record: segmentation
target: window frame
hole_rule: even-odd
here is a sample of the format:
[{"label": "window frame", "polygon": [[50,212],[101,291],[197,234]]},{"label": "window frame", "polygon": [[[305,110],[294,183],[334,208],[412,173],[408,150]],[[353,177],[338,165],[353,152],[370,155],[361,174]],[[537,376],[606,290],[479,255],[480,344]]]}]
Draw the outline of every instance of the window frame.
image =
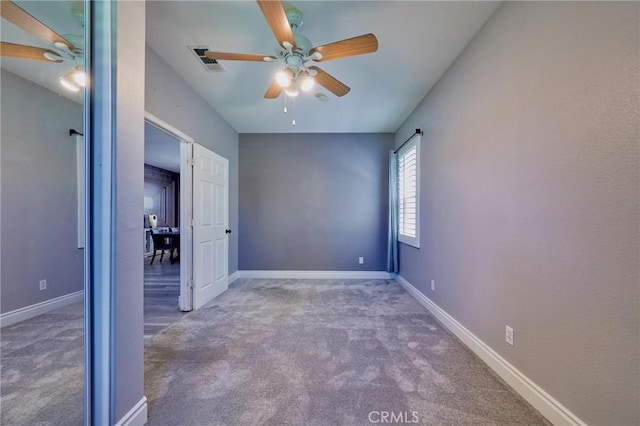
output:
[{"label": "window frame", "polygon": [[[397,172],[398,190],[398,242],[417,248],[420,248],[420,162],[420,155],[421,135],[417,133],[397,152],[398,168]],[[415,209],[416,219],[416,229],[415,236],[413,236],[402,234],[401,229],[400,206],[403,201],[400,197],[400,171],[400,158],[415,146],[416,152],[416,205]]]}]

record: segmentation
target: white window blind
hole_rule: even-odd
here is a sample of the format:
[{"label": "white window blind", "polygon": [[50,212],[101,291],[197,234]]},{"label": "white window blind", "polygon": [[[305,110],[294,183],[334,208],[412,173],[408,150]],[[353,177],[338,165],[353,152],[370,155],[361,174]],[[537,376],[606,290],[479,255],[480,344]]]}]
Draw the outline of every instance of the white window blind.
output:
[{"label": "white window blind", "polygon": [[420,135],[416,134],[398,153],[398,193],[399,213],[398,220],[399,224],[398,241],[411,245],[415,247],[419,247],[419,167]]}]

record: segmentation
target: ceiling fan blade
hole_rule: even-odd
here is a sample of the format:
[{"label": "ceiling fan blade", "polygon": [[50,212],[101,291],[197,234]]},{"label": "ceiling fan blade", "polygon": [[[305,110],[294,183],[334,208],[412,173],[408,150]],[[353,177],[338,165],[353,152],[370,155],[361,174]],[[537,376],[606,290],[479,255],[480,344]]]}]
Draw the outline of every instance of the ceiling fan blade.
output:
[{"label": "ceiling fan blade", "polygon": [[7,0],[2,0],[0,3],[0,15],[5,19],[27,32],[44,41],[51,44],[58,42],[63,43],[68,46],[70,50],[75,50],[74,46],[68,41],[24,10],[11,1]]},{"label": "ceiling fan blade", "polygon": [[318,62],[342,58],[375,52],[378,48],[378,41],[374,34],[368,34],[312,48],[309,52],[309,56],[313,55],[316,51],[322,53],[322,58],[318,60]]},{"label": "ceiling fan blade", "polygon": [[37,47],[16,44],[4,42],[0,42],[0,56],[10,57],[22,59],[37,60],[48,62],[54,62],[58,63],[63,62],[63,58],[56,60],[49,59],[43,54],[48,53],[57,56],[59,55],[54,51]]},{"label": "ceiling fan blade", "polygon": [[339,97],[346,95],[350,90],[350,88],[332,76],[316,66],[312,66],[308,68],[316,71],[316,75],[313,77],[316,82]]},{"label": "ceiling fan blade", "polygon": [[296,47],[296,45],[294,37],[284,9],[280,1],[266,0],[256,0],[266,20],[280,45],[282,46],[285,41],[289,43],[294,47]]},{"label": "ceiling fan blade", "polygon": [[230,60],[253,61],[257,61],[261,62],[265,61],[265,58],[270,58],[273,60],[277,59],[276,57],[268,55],[252,54],[231,53],[225,52],[218,52],[206,51],[205,56],[210,59],[221,60]]},{"label": "ceiling fan blade", "polygon": [[273,99],[278,98],[283,89],[277,82],[275,79],[274,79],[264,95],[264,98],[269,99]]}]

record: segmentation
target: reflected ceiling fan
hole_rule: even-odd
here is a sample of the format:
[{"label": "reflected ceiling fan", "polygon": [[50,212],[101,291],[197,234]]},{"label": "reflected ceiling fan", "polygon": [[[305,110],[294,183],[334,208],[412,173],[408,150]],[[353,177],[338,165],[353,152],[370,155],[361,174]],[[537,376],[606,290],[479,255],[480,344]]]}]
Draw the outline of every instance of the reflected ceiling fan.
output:
[{"label": "reflected ceiling fan", "polygon": [[285,9],[280,1],[266,0],[257,0],[258,5],[275,36],[279,45],[275,55],[247,54],[206,51],[205,56],[210,59],[222,60],[260,61],[269,62],[284,62],[284,69],[279,71],[264,95],[267,99],[278,98],[283,89],[288,96],[297,96],[300,90],[308,91],[312,88],[315,82],[322,86],[339,97],[344,96],[350,91],[349,87],[315,65],[315,63],[375,52],[378,48],[378,43],[374,34],[367,34],[324,45],[313,47],[310,41],[297,31],[302,24],[303,15],[301,11],[293,7]]},{"label": "reflected ceiling fan", "polygon": [[[0,42],[0,56],[31,60],[59,63],[72,60],[75,64],[75,69],[60,78],[60,82],[66,88],[76,92],[86,85],[86,77],[82,67],[84,59],[83,44],[83,36],[70,34],[60,35],[44,24],[10,0],[0,0],[0,16],[30,34],[51,45],[49,49],[5,42]],[[72,7],[71,14],[81,27],[84,27],[84,13],[82,7]]]}]

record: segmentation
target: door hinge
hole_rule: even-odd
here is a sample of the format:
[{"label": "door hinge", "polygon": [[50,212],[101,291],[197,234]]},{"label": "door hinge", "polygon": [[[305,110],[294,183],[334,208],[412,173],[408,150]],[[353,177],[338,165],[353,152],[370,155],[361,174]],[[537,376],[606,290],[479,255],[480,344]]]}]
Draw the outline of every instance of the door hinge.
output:
[{"label": "door hinge", "polygon": [[190,220],[190,227],[194,227],[195,225],[195,221],[192,217]]},{"label": "door hinge", "polygon": [[190,166],[194,166],[195,162],[195,159],[192,157],[187,159],[187,164]]},{"label": "door hinge", "polygon": [[189,280],[188,283],[188,287],[191,289],[195,288],[194,287],[194,282],[193,280]]}]

